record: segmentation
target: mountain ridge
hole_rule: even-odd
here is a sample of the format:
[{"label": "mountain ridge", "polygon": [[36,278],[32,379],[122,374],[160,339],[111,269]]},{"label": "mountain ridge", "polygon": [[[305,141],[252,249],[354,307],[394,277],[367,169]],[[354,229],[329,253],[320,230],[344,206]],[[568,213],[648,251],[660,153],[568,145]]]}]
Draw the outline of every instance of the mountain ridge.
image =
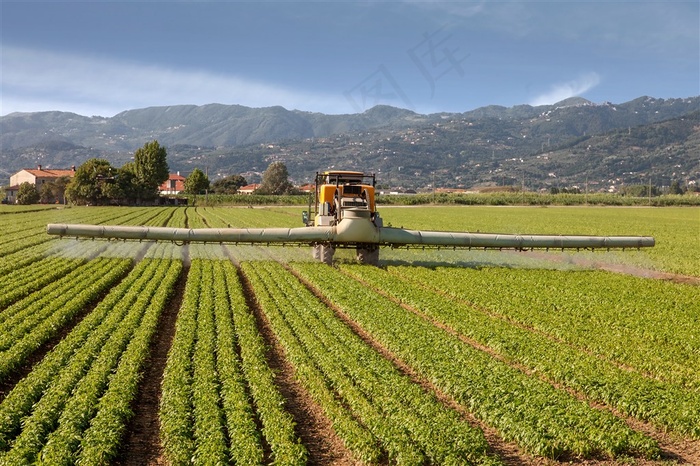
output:
[{"label": "mountain ridge", "polygon": [[[154,138],[168,148],[171,170],[187,172],[196,167],[210,167],[217,177],[234,172],[261,172],[269,160],[280,159],[290,163],[290,175],[297,178],[305,177],[304,170],[328,169],[332,164],[344,162],[333,156],[334,151],[350,158],[345,164],[368,170],[386,169],[397,182],[412,178],[419,180],[422,176],[405,176],[382,163],[377,157],[388,157],[380,147],[368,151],[339,149],[342,144],[355,144],[354,149],[383,142],[383,146],[402,153],[393,163],[399,168],[405,159],[422,166],[411,173],[450,171],[485,162],[489,154],[496,163],[511,158],[533,156],[544,149],[574,143],[578,139],[622,129],[654,124],[686,115],[700,108],[700,97],[661,99],[645,96],[620,104],[606,102],[597,104],[576,96],[551,105],[487,106],[461,113],[418,114],[410,110],[381,105],[356,114],[330,115],[286,109],[279,106],[259,108],[221,104],[165,106],[126,110],[112,117],[87,117],[67,112],[15,113],[0,117],[0,178],[39,163],[45,166],[74,165],[92,157],[105,158],[117,167],[129,161],[134,150]],[[423,145],[422,140],[402,143],[412,133],[431,133],[439,134],[440,138],[425,135],[432,143]],[[256,145],[286,147],[287,152],[259,151]],[[485,177],[471,174],[473,181],[484,182]],[[326,151],[322,153],[313,148],[314,144]],[[449,184],[464,184],[455,178]],[[338,139],[336,145],[327,142]]]}]

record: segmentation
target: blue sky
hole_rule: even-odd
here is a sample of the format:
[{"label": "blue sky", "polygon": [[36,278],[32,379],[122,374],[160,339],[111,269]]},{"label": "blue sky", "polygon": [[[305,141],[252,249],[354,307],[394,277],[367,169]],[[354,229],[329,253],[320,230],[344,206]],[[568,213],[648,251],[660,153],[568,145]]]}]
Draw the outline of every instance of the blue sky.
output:
[{"label": "blue sky", "polygon": [[467,111],[486,105],[546,104],[577,95],[595,102],[623,102],[645,95],[660,98],[688,97],[700,94],[700,3],[696,1],[419,1],[309,2],[287,1],[175,1],[1,1],[1,114],[56,110],[109,117],[123,110],[153,106],[218,103],[262,107],[280,105],[288,109],[337,114],[361,112],[377,104],[393,105],[422,113]]}]

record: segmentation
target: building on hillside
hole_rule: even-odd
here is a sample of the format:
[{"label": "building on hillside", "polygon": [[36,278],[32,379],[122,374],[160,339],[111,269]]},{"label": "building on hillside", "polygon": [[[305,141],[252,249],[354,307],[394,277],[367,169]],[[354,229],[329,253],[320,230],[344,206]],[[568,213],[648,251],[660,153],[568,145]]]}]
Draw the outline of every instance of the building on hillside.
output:
[{"label": "building on hillside", "polygon": [[[37,190],[40,190],[42,185],[47,183],[54,182],[58,179],[64,177],[71,178],[75,176],[76,169],[74,165],[69,169],[45,169],[39,164],[36,169],[23,169],[16,173],[10,177],[10,187],[5,190],[6,199],[8,203],[15,203],[17,193],[21,184],[27,182],[36,186]],[[63,203],[64,199],[59,199],[58,202]]]},{"label": "building on hillside", "polygon": [[299,187],[299,191],[303,193],[314,193],[315,191],[315,185],[313,184],[306,184]]},{"label": "building on hillside", "polygon": [[180,175],[180,171],[175,174],[169,174],[169,179],[167,180],[159,186],[159,191],[160,195],[175,195],[179,194],[184,191],[185,187],[185,182],[186,178]]},{"label": "building on hillside", "polygon": [[238,193],[241,194],[253,194],[260,186],[260,184],[248,184],[250,185],[243,186],[238,189]]}]

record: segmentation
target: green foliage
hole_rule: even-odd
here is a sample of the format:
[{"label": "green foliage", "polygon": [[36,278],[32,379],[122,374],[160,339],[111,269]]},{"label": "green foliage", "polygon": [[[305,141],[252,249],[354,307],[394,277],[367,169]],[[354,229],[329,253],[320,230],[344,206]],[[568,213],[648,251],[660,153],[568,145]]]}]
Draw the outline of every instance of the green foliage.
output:
[{"label": "green foliage", "polygon": [[239,188],[248,184],[247,180],[243,176],[235,174],[215,181],[212,185],[212,192],[218,194],[227,194],[231,195],[237,193]]},{"label": "green foliage", "polygon": [[117,172],[110,164],[107,160],[94,158],[88,160],[77,168],[74,176],[66,188],[66,196],[73,204],[82,204],[103,205],[109,203],[116,191],[115,176]]},{"label": "green foliage", "polygon": [[119,169],[113,168],[106,160],[94,158],[88,160],[77,168],[75,175],[65,189],[66,198],[75,204],[104,205],[111,204],[134,203],[151,200],[157,197],[159,184],[168,179],[168,167],[166,159],[166,150],[154,141],[135,151],[134,162],[129,162]]},{"label": "green foliage", "polygon": [[627,185],[623,186],[620,190],[620,194],[624,196],[637,197],[643,197],[658,196],[661,194],[659,188],[654,185],[649,186],[648,184],[639,184],[635,185]]},{"label": "green foliage", "polygon": [[496,428],[505,440],[517,442],[523,449],[535,455],[551,458],[574,456],[585,458],[604,456],[613,458],[632,455],[655,458],[660,454],[659,447],[653,439],[633,430],[609,412],[595,409],[566,392],[509,364],[505,361],[477,348],[452,329],[443,329],[433,321],[370,289],[367,285],[325,265],[296,263],[293,267],[344,314],[364,329],[368,335],[403,361],[486,423]]},{"label": "green foliage", "polygon": [[681,186],[680,182],[678,180],[674,180],[671,184],[669,188],[669,194],[673,195],[677,195],[684,194],[684,190]]},{"label": "green foliage", "polygon": [[17,203],[21,205],[28,205],[37,203],[40,199],[40,194],[37,190],[35,185],[31,183],[25,182],[20,185],[17,195]]},{"label": "green foliage", "polygon": [[190,194],[201,194],[205,192],[209,187],[210,183],[208,178],[203,171],[196,167],[192,172],[186,179],[184,185],[185,189],[185,193]]},{"label": "green foliage", "polygon": [[65,191],[71,179],[65,176],[58,178],[54,181],[47,182],[42,185],[40,191],[40,202],[49,204],[63,202],[65,195]]},{"label": "green foliage", "polygon": [[135,175],[139,185],[143,187],[142,195],[144,199],[151,199],[157,197],[157,190],[159,185],[168,179],[169,175],[169,171],[167,161],[167,152],[165,147],[160,146],[158,142],[155,140],[145,144],[142,148],[137,149],[134,154],[134,160],[133,164],[130,168]]},{"label": "green foliage", "polygon": [[243,268],[256,293],[256,297],[295,367],[297,375],[331,419],[335,430],[357,459],[372,465],[386,455],[390,463],[405,464],[497,464],[498,460],[487,455],[487,444],[482,432],[475,429],[404,375],[348,328],[329,307],[323,304],[295,277],[279,264],[268,262],[243,262]]},{"label": "green foliage", "polygon": [[[645,283],[643,279],[590,271],[513,270],[495,267],[479,269],[444,267],[433,269],[418,267],[388,267],[387,271],[376,268],[347,265],[343,269],[381,291],[490,348],[506,358],[547,376],[554,383],[563,384],[598,401],[611,405],[629,415],[648,420],[684,435],[700,437],[700,414],[691,407],[700,403],[700,396],[684,388],[695,389],[694,370],[687,370],[699,363],[688,345],[677,344],[691,337],[677,334],[689,326],[683,311],[695,300],[690,288],[661,282]],[[651,325],[659,339],[639,337]],[[594,333],[587,331],[592,319],[599,323],[599,329]],[[649,310],[644,303],[650,300],[665,304]],[[499,298],[507,288],[510,299]],[[543,333],[531,332],[533,326]]]},{"label": "green foliage", "polygon": [[[160,410],[162,439],[166,458],[172,464],[223,464],[230,458],[238,464],[260,464],[263,453],[254,418],[259,420],[262,432],[275,464],[296,465],[304,464],[307,453],[296,437],[292,418],[284,408],[284,400],[274,383],[274,374],[266,362],[266,348],[256,326],[255,318],[248,309],[236,271],[231,263],[197,258],[192,262],[173,342],[165,369]],[[232,350],[237,343],[241,353]]]},{"label": "green foliage", "polygon": [[282,162],[273,162],[267,168],[263,175],[261,186],[257,189],[257,194],[272,195],[292,194],[294,191],[294,187],[288,178],[289,174],[286,165]]}]

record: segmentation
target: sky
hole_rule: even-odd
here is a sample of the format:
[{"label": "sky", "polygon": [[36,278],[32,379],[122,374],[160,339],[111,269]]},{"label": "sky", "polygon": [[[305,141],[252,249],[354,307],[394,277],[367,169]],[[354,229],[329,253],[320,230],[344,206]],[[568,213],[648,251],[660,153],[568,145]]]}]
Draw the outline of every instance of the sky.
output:
[{"label": "sky", "polygon": [[551,104],[576,95],[594,102],[622,103],[639,97],[680,98],[700,95],[700,1],[662,1],[543,0],[495,1],[274,1],[66,1],[0,0],[1,37],[0,42],[0,116],[15,112],[66,111],[86,116],[110,117],[125,110],[157,106],[219,103],[258,107],[281,106],[288,109],[331,114],[361,113],[376,105],[392,105],[420,113],[463,112],[489,105]]}]

